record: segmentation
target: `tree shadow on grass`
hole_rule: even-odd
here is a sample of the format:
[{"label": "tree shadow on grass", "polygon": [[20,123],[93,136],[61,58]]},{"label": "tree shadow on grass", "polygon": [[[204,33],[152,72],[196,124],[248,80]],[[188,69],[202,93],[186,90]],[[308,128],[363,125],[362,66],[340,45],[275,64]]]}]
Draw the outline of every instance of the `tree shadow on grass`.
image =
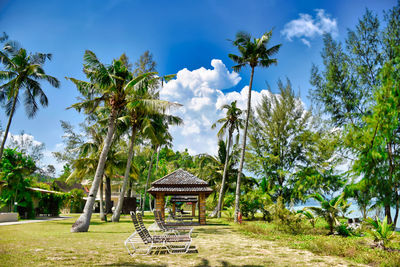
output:
[{"label": "tree shadow on grass", "polygon": [[193,231],[193,233],[200,234],[198,233],[205,234],[216,234],[218,235],[227,234],[227,231],[231,231],[232,229],[229,227],[225,227],[221,228],[202,228],[196,229],[196,227]]},{"label": "tree shadow on grass", "polygon": [[102,265],[100,266],[127,266],[144,267],[154,267],[152,266],[159,267],[166,267],[168,266],[164,264],[160,265],[150,264],[139,263],[123,262],[117,262],[119,263],[115,263]]},{"label": "tree shadow on grass", "polygon": [[[221,266],[226,267],[257,267],[261,267],[264,265],[238,265],[232,264],[226,261],[219,261],[221,262]],[[199,267],[211,267],[211,266],[208,259],[203,258],[200,264],[194,266]]]}]

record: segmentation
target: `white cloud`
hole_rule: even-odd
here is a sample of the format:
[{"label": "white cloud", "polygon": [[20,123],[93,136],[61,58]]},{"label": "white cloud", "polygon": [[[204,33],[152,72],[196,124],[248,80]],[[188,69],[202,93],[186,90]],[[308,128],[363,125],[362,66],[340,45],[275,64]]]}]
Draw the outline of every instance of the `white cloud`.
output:
[{"label": "white cloud", "polygon": [[300,39],[303,43],[309,47],[311,46],[310,39],[313,39],[315,36],[319,36],[325,33],[330,33],[335,38],[338,34],[338,30],[336,17],[332,19],[330,15],[325,13],[325,10],[321,9],[316,9],[316,17],[314,18],[308,14],[299,14],[300,17],[285,24],[284,28],[281,32],[282,35],[286,37],[291,42],[293,37],[301,38]]},{"label": "white cloud", "polygon": [[[173,138],[174,149],[183,150],[187,148],[190,153],[194,154],[203,153],[216,154],[217,150],[217,135],[218,127],[212,131],[211,125],[225,115],[225,111],[220,110],[221,106],[225,104],[230,104],[234,99],[238,101],[238,107],[244,110],[247,106],[248,85],[239,92],[234,91],[224,94],[221,89],[230,88],[238,84],[241,79],[239,75],[235,72],[230,72],[226,67],[221,60],[213,59],[211,62],[212,69],[207,69],[203,67],[192,71],[185,69],[178,72],[176,79],[172,80],[165,84],[160,93],[161,98],[171,101],[180,103],[185,105],[172,113],[181,117],[184,121],[184,125],[172,127],[171,132]],[[256,106],[260,101],[263,95],[268,95],[271,93],[265,89],[259,92],[252,91],[252,107]]]},{"label": "white cloud", "polygon": [[311,47],[311,43],[306,39],[304,38],[299,39],[306,45],[306,46]]}]

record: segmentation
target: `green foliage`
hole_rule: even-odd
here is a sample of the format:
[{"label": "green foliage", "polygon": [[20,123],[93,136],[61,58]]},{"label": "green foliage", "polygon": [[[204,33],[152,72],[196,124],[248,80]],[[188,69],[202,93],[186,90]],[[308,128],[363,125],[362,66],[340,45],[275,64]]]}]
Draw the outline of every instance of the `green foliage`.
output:
[{"label": "green foliage", "polygon": [[268,207],[273,203],[270,196],[266,193],[263,192],[259,189],[255,190],[253,190],[249,191],[242,195],[240,203],[240,209],[243,215],[248,218],[250,219],[254,219],[255,215],[258,211],[261,211],[263,215],[263,219],[266,220],[271,220],[271,216]]},{"label": "green foliage", "polygon": [[[218,152],[217,156],[212,156],[208,154],[201,154],[196,157],[196,169],[195,173],[198,177],[203,179],[207,181],[216,194],[214,196],[216,199],[221,189],[222,180],[227,152],[227,147],[225,141],[219,139],[218,144]],[[224,190],[224,195],[228,192],[233,192],[237,175],[237,169],[234,167],[237,165],[239,158],[239,151],[237,146],[233,146],[232,150],[228,158],[228,162],[227,169],[225,185]]]},{"label": "green foliage", "polygon": [[246,168],[251,172],[263,178],[263,190],[271,193],[274,200],[281,196],[287,204],[293,201],[305,200],[306,196],[312,193],[321,191],[328,192],[336,191],[344,182],[342,177],[335,172],[335,165],[341,162],[335,155],[335,147],[338,141],[338,135],[325,127],[326,125],[309,111],[305,110],[300,99],[295,95],[289,80],[285,85],[279,80],[278,85],[280,95],[271,94],[264,96],[259,106],[256,107],[256,115],[251,117],[249,132],[249,143],[246,155]]},{"label": "green foliage", "polygon": [[85,204],[85,200],[82,198],[86,196],[85,195],[84,191],[81,189],[73,189],[68,193],[67,202],[67,207],[69,207],[71,213],[81,213],[83,210]]},{"label": "green foliage", "polygon": [[294,234],[299,234],[305,231],[306,228],[302,221],[302,217],[299,213],[291,211],[285,207],[284,201],[282,197],[277,198],[277,202],[269,206],[268,209],[272,216],[273,220],[276,224],[279,230],[287,233]]},{"label": "green foliage", "polygon": [[297,213],[302,215],[303,217],[304,218],[308,220],[314,229],[315,227],[316,219],[312,213],[312,212],[309,211],[308,208],[303,208],[302,210],[298,210]]},{"label": "green foliage", "polygon": [[345,209],[346,209],[347,205],[344,205],[344,192],[340,195],[329,200],[327,200],[321,195],[317,193],[310,196],[312,197],[319,202],[320,202],[321,207],[310,207],[310,208],[316,215],[321,217],[325,219],[328,224],[329,224],[330,232],[329,234],[333,234],[334,228],[336,226],[340,224],[338,218],[339,220],[339,214],[342,213],[346,213]]},{"label": "green foliage", "polygon": [[336,226],[336,228],[335,229],[338,235],[346,237],[355,236],[359,236],[348,224],[344,222],[340,222],[340,224]]},{"label": "green foliage", "polygon": [[67,194],[61,193],[56,194],[56,193],[51,194],[49,193],[41,193],[38,207],[36,211],[37,214],[49,214],[52,216],[57,216],[60,214],[60,210],[63,206],[66,199],[67,201],[68,196]]},{"label": "green foliage", "polygon": [[375,197],[378,203],[384,206],[388,222],[392,222],[390,208],[396,205],[396,211],[400,209],[398,192],[400,188],[399,178],[400,141],[398,137],[400,133],[399,91],[400,71],[400,2],[395,6],[386,12],[384,17],[385,23],[383,28],[377,15],[368,10],[359,21],[354,30],[349,29],[345,49],[329,35],[324,36],[324,47],[322,52],[323,66],[322,71],[314,65],[311,72],[311,83],[314,87],[311,93],[313,98],[331,118],[334,125],[342,129],[342,137],[341,152],[355,158],[351,171],[357,176],[362,176],[365,181],[356,188],[349,188],[349,194],[355,198],[365,217],[369,204],[369,199]]},{"label": "green foliage", "polygon": [[381,221],[377,216],[375,220],[371,219],[373,218],[368,217],[366,221],[372,228],[372,229],[368,231],[373,235],[374,239],[375,242],[383,246],[386,246],[390,241],[390,240],[394,238],[394,231],[392,231],[392,225],[387,223],[387,219],[386,215],[383,221]]},{"label": "green foliage", "polygon": [[364,219],[366,219],[367,215],[367,213],[371,207],[372,204],[371,201],[375,195],[375,193],[373,190],[374,187],[371,185],[369,185],[369,181],[367,179],[363,179],[357,183],[353,183],[348,185],[344,188],[345,197],[348,198],[353,198],[356,202],[359,209]]},{"label": "green foliage", "polygon": [[18,202],[19,211],[24,212],[28,209],[29,213],[28,216],[32,218],[33,214],[32,212],[33,206],[30,192],[25,189],[31,185],[31,180],[27,177],[33,173],[36,169],[34,161],[29,157],[18,151],[10,149],[5,149],[0,164],[0,180],[5,183],[2,188],[0,199],[3,204],[8,206],[10,211],[13,211],[15,202]]},{"label": "green foliage", "polygon": [[0,104],[4,105],[6,114],[9,118],[0,149],[0,158],[2,157],[5,144],[13,116],[19,102],[21,102],[21,93],[23,93],[25,110],[28,118],[33,118],[36,114],[39,108],[39,104],[45,108],[48,104],[48,99],[41,86],[40,81],[46,81],[52,86],[58,88],[60,84],[57,78],[46,74],[43,68],[44,63],[52,58],[52,54],[36,53],[29,53],[15,41],[7,41],[0,53],[0,61],[3,65],[0,77],[0,81],[5,83],[1,84]]}]

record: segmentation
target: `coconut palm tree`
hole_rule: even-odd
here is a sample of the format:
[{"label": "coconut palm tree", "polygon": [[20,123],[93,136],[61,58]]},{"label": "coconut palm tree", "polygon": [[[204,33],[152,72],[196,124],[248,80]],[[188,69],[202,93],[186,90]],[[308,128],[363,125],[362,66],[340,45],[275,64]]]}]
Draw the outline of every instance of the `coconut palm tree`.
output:
[{"label": "coconut palm tree", "polygon": [[[92,179],[94,176],[104,141],[104,137],[106,134],[105,129],[101,126],[101,122],[97,121],[93,125],[85,127],[85,133],[89,136],[89,140],[81,145],[79,148],[79,157],[73,161],[71,166],[73,170],[67,179],[67,181],[72,180],[77,180],[81,181],[84,179]],[[114,145],[110,149],[108,153],[107,160],[105,164],[104,171],[100,184],[100,216],[101,220],[106,220],[106,215],[108,211],[103,209],[103,178],[105,177],[109,179],[124,168],[124,164],[126,160],[126,156],[120,148],[120,144]],[[105,197],[111,199],[111,192],[109,192],[110,195]]]},{"label": "coconut palm tree", "polygon": [[[198,167],[195,173],[201,178],[207,180],[210,186],[214,192],[219,192],[222,188],[222,179],[225,168],[227,165],[225,184],[222,195],[225,196],[225,194],[230,188],[231,190],[234,183],[234,176],[237,175],[237,169],[234,168],[238,161],[239,155],[239,151],[235,144],[228,159],[228,164],[226,164],[227,157],[226,156],[227,152],[227,148],[226,144],[223,140],[219,140],[218,145],[218,153],[215,157],[207,154],[199,154],[196,160]],[[217,206],[213,212],[213,213],[217,214]],[[214,201],[217,196],[218,195],[214,194]]]},{"label": "coconut palm tree", "polygon": [[[229,161],[229,155],[230,149],[232,142],[232,137],[235,130],[238,132],[237,139],[239,136],[239,129],[243,128],[243,119],[240,118],[242,111],[236,106],[238,101],[234,101],[229,105],[225,105],[220,109],[227,109],[226,117],[218,120],[217,123],[222,123],[221,127],[217,134],[220,139],[228,130],[228,143],[226,151],[226,156],[224,169],[222,179],[221,187],[218,200],[217,211],[217,217],[219,218],[221,217],[221,213],[223,200],[223,196],[226,178]],[[216,126],[215,122],[212,126],[213,130]]]},{"label": "coconut palm tree", "polygon": [[73,82],[85,99],[82,101],[71,106],[70,108],[74,108],[79,111],[83,110],[87,113],[91,113],[101,104],[110,109],[110,115],[108,119],[107,134],[103,144],[92,186],[89,193],[84,209],[83,213],[73,225],[70,232],[84,232],[88,231],[94,203],[98,188],[102,178],[108,153],[110,149],[115,129],[116,120],[121,110],[125,108],[127,95],[129,95],[139,83],[152,73],[146,73],[134,78],[128,70],[125,64],[120,60],[114,60],[111,65],[105,65],[99,61],[96,55],[92,52],[87,50],[84,55],[84,72],[90,82],[83,81],[72,78],[66,78]]},{"label": "coconut palm tree", "polygon": [[0,104],[5,102],[6,113],[8,120],[1,145],[0,150],[0,159],[1,159],[6,141],[13,117],[15,111],[20,100],[20,93],[23,93],[25,109],[28,116],[28,118],[33,118],[39,109],[37,100],[45,108],[48,104],[48,99],[41,87],[40,81],[44,80],[54,87],[58,88],[60,84],[57,78],[46,74],[43,68],[44,63],[52,58],[51,54],[40,53],[28,54],[26,50],[22,48],[15,42],[7,42],[0,54],[0,61],[5,69],[0,71],[0,81],[7,81],[0,86]]},{"label": "coconut palm tree", "polygon": [[[148,173],[146,182],[145,186],[143,203],[142,207],[142,211],[144,211],[144,204],[146,197],[150,179],[151,176],[154,157],[159,147],[167,142],[173,138],[168,131],[169,125],[179,125],[183,123],[182,119],[176,116],[169,115],[163,114],[151,114],[149,118],[148,122],[144,128],[143,131],[147,137],[151,140],[152,144],[152,148],[154,148],[150,161]],[[151,201],[149,198],[149,204]]]},{"label": "coconut palm tree", "polygon": [[153,79],[148,79],[136,90],[135,90],[128,96],[127,101],[128,115],[124,116],[124,120],[128,122],[130,126],[131,132],[128,154],[128,158],[124,176],[124,180],[120,194],[119,200],[112,217],[113,222],[119,221],[121,209],[122,209],[123,200],[127,187],[133,154],[133,150],[136,136],[138,132],[142,130],[149,120],[149,116],[156,114],[163,114],[168,109],[174,106],[181,106],[179,104],[159,99],[150,92],[151,86],[156,81],[158,81],[158,76]]},{"label": "coconut palm tree", "polygon": [[320,202],[321,207],[310,207],[309,209],[313,211],[316,215],[322,217],[326,220],[329,225],[330,230],[329,234],[333,234],[334,230],[334,227],[339,224],[339,214],[343,211],[342,206],[342,202],[343,204],[345,194],[343,193],[340,195],[335,197],[330,200],[325,199],[322,195],[316,193],[310,196],[319,202]]},{"label": "coconut palm tree", "polygon": [[270,57],[279,51],[281,44],[276,45],[269,48],[267,47],[272,35],[272,30],[264,34],[259,38],[251,38],[250,34],[243,32],[238,32],[234,41],[231,42],[238,48],[240,55],[231,54],[227,55],[238,65],[233,66],[234,71],[239,71],[245,66],[249,65],[251,69],[251,73],[249,86],[245,125],[244,130],[241,156],[237,180],[235,203],[235,210],[234,219],[236,223],[239,210],[240,192],[240,187],[246,144],[247,131],[251,106],[251,93],[255,68],[259,66],[267,68],[273,64],[277,64],[277,60]]}]

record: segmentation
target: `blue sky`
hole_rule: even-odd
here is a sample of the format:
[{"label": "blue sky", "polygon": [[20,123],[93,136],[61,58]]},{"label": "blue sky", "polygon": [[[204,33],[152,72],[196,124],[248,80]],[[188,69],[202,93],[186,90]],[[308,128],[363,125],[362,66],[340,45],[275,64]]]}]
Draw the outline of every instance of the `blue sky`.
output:
[{"label": "blue sky", "polygon": [[[187,147],[194,153],[207,152],[214,153],[216,145],[215,133],[209,129],[208,124],[221,116],[221,112],[216,110],[217,105],[236,99],[245,100],[240,93],[249,81],[249,71],[245,69],[238,74],[232,72],[233,63],[228,57],[228,53],[236,53],[235,49],[227,39],[233,39],[237,31],[244,30],[257,37],[273,28],[272,44],[282,43],[282,48],[276,56],[279,65],[266,69],[257,69],[255,74],[254,91],[264,93],[267,81],[274,91],[277,80],[289,78],[295,90],[299,91],[304,104],[309,105],[308,94],[311,63],[321,64],[320,55],[322,45],[321,34],[328,30],[340,41],[345,38],[348,28],[353,28],[367,7],[382,16],[382,12],[397,4],[395,0],[365,1],[274,1],[145,1],[103,1],[97,0],[65,1],[10,1],[0,0],[0,31],[5,31],[11,39],[19,41],[28,51],[53,53],[53,60],[45,65],[45,71],[61,80],[61,88],[55,89],[44,83],[43,87],[49,99],[49,107],[40,110],[34,120],[28,120],[21,105],[18,109],[11,125],[11,134],[18,134],[23,130],[39,142],[44,142],[47,149],[45,163],[54,163],[50,152],[61,148],[63,134],[59,121],[65,120],[77,125],[84,118],[74,110],[65,109],[76,101],[78,94],[71,82],[67,81],[64,77],[84,78],[82,71],[82,60],[85,49],[93,50],[105,64],[125,52],[133,62],[146,50],[150,50],[158,64],[159,74],[180,73],[179,77],[169,85],[161,95],[167,99],[181,102],[185,107],[177,113],[185,119],[185,126],[173,130],[175,150]],[[6,115],[1,111],[0,119],[1,127],[5,129]],[[208,114],[213,105],[216,111]]]}]

